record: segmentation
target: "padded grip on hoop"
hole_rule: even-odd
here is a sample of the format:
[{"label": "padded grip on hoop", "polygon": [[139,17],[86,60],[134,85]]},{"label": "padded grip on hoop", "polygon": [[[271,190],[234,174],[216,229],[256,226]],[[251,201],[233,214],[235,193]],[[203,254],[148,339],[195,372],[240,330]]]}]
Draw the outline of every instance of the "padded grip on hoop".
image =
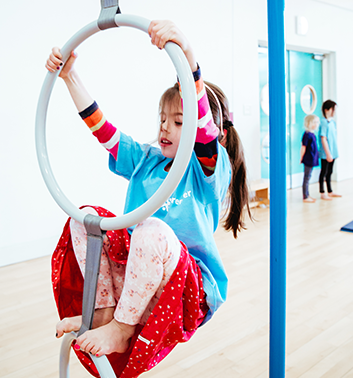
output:
[{"label": "padded grip on hoop", "polygon": [[118,27],[117,26],[115,22],[115,15],[119,13],[121,13],[119,6],[119,1],[117,0],[101,0],[101,11],[97,22],[99,30],[103,30],[114,27]]}]

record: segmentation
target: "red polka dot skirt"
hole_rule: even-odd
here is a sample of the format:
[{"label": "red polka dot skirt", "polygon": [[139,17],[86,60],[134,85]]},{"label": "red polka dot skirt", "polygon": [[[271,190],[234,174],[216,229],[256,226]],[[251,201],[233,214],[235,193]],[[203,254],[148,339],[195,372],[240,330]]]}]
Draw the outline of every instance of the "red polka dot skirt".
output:
[{"label": "red polka dot skirt", "polygon": [[[107,356],[114,370],[117,377],[131,378],[136,377],[155,366],[168,355],[177,344],[188,341],[202,322],[207,313],[208,309],[205,299],[200,268],[189,254],[185,245],[182,242],[181,255],[177,266],[147,322],[144,326],[138,325],[131,341],[129,349],[123,354],[114,353]],[[59,241],[52,257],[52,280],[54,295],[60,318],[82,315],[83,278],[74,253],[71,241],[69,219],[66,223]],[[111,246],[109,257],[118,263],[126,264],[129,250],[130,238],[126,229],[106,232]],[[88,354],[73,349],[83,366],[95,377],[99,377],[99,373]],[[103,217],[115,217],[112,213],[100,207],[91,206]]]}]

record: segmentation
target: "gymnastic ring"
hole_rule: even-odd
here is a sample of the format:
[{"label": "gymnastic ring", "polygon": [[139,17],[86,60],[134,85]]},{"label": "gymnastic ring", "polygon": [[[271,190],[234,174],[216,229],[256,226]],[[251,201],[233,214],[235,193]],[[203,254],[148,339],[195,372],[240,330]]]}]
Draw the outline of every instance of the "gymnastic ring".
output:
[{"label": "gymnastic ring", "polygon": [[[183,126],[178,150],[172,166],[168,175],[154,195],[138,208],[126,214],[113,218],[103,218],[100,223],[101,230],[113,230],[126,228],[139,223],[151,215],[162,206],[177,187],[188,165],[193,149],[196,136],[197,116],[197,99],[193,76],[187,60],[180,47],[171,41],[164,46],[166,51],[173,62],[179,78],[183,95]],[[50,96],[60,70],[54,73],[48,72],[45,78],[38,101],[36,116],[36,130],[35,134],[37,157],[42,175],[48,189],[54,199],[64,212],[82,224],[87,213],[77,208],[65,195],[60,188],[53,174],[49,161],[46,142],[46,124],[47,112]],[[64,46],[61,51],[65,63],[72,50],[76,48],[85,40],[99,31],[96,20],[87,25],[77,32]],[[124,26],[136,28],[147,33],[150,21],[139,16],[123,14],[116,14],[115,19],[116,26]]]}]

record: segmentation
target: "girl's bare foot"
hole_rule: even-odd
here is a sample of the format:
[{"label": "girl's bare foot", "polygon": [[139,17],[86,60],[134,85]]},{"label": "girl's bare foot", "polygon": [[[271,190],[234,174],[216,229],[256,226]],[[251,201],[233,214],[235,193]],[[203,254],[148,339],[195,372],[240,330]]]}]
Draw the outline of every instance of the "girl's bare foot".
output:
[{"label": "girl's bare foot", "polygon": [[314,198],[310,196],[308,197],[311,198],[313,200],[315,201],[313,202],[316,202],[316,198]]},{"label": "girl's bare foot", "polygon": [[[64,333],[75,332],[79,331],[82,323],[82,316],[74,316],[76,317],[65,318],[56,324],[56,337],[58,338],[62,337]],[[113,319],[114,310],[113,306],[108,308],[104,308],[95,310],[93,321],[92,328],[97,328],[107,324]]]},{"label": "girl's bare foot", "polygon": [[327,195],[323,193],[322,195],[321,193],[321,199],[323,200],[327,200],[331,201],[333,199],[331,198]]},{"label": "girl's bare foot", "polygon": [[98,357],[115,352],[120,353],[124,353],[128,349],[130,338],[134,335],[136,326],[121,323],[113,319],[112,321],[105,325],[93,330],[87,331],[77,339],[76,343],[81,349],[87,353],[90,353]]}]

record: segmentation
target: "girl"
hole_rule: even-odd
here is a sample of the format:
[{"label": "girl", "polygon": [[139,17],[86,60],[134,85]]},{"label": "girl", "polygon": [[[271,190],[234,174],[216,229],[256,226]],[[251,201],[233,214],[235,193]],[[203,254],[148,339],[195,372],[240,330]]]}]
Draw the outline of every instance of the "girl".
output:
[{"label": "girl", "polygon": [[[337,139],[337,130],[335,121],[333,119],[337,104],[331,100],[326,100],[322,106],[322,112],[324,117],[321,121],[319,131],[319,142],[320,146],[319,151],[319,156],[321,160],[321,170],[319,180],[321,199],[326,200],[332,200],[332,197],[342,197],[339,194],[333,193],[331,185],[331,177],[335,160],[338,156]],[[327,190],[328,194],[325,193],[324,184],[324,180],[326,180]]]},{"label": "girl", "polygon": [[[244,155],[239,137],[230,120],[227,99],[219,88],[209,83],[206,89],[192,49],[186,38],[171,21],[152,21],[148,29],[152,44],[162,49],[168,41],[176,42],[183,51],[193,72],[198,97],[199,119],[194,151],[186,172],[176,190],[165,204],[150,218],[130,229],[108,232],[103,248],[93,329],[86,332],[77,339],[75,349],[99,356],[114,353],[131,353],[134,343],[145,339],[152,318],[154,327],[164,327],[153,334],[154,340],[149,340],[148,347],[153,346],[156,338],[161,337],[159,347],[145,352],[151,357],[144,369],[148,369],[164,357],[177,342],[186,341],[201,323],[205,323],[226,299],[227,289],[227,277],[213,237],[218,224],[223,201],[229,188],[229,211],[225,221],[225,228],[232,231],[234,236],[244,227],[243,218],[244,209],[249,210]],[[74,67],[76,56],[73,52],[59,74],[64,81],[81,116],[98,140],[109,152],[109,170],[130,180],[124,211],[129,212],[143,204],[159,187],[170,169],[179,144],[183,119],[181,94],[178,83],[162,95],[159,106],[160,116],[160,126],[158,138],[160,149],[139,144],[110,124],[84,87]],[[76,301],[71,300],[70,308],[64,304],[64,285],[59,282],[62,276],[58,272],[63,271],[62,256],[73,248],[74,257],[84,275],[86,234],[83,227],[72,219],[66,227],[53,259],[53,273],[54,291],[61,318],[66,317],[56,326],[57,337],[80,328],[81,320],[79,308],[76,315],[72,308]],[[62,66],[60,50],[54,47],[46,65],[47,70],[54,72]],[[176,320],[168,320],[166,315],[178,297],[183,299],[174,309],[182,313]],[[89,208],[89,212],[106,216],[113,215],[102,208]],[[172,328],[174,340],[170,341]],[[157,325],[157,319],[165,325]],[[181,279],[182,287],[176,284]]]},{"label": "girl", "polygon": [[304,125],[306,130],[303,135],[302,140],[302,146],[300,152],[300,162],[304,164],[303,194],[303,201],[305,202],[312,203],[316,201],[315,199],[309,196],[309,183],[311,176],[313,168],[314,167],[319,165],[318,158],[318,151],[316,139],[314,132],[318,127],[320,122],[319,118],[315,115],[307,115],[304,120]]}]

